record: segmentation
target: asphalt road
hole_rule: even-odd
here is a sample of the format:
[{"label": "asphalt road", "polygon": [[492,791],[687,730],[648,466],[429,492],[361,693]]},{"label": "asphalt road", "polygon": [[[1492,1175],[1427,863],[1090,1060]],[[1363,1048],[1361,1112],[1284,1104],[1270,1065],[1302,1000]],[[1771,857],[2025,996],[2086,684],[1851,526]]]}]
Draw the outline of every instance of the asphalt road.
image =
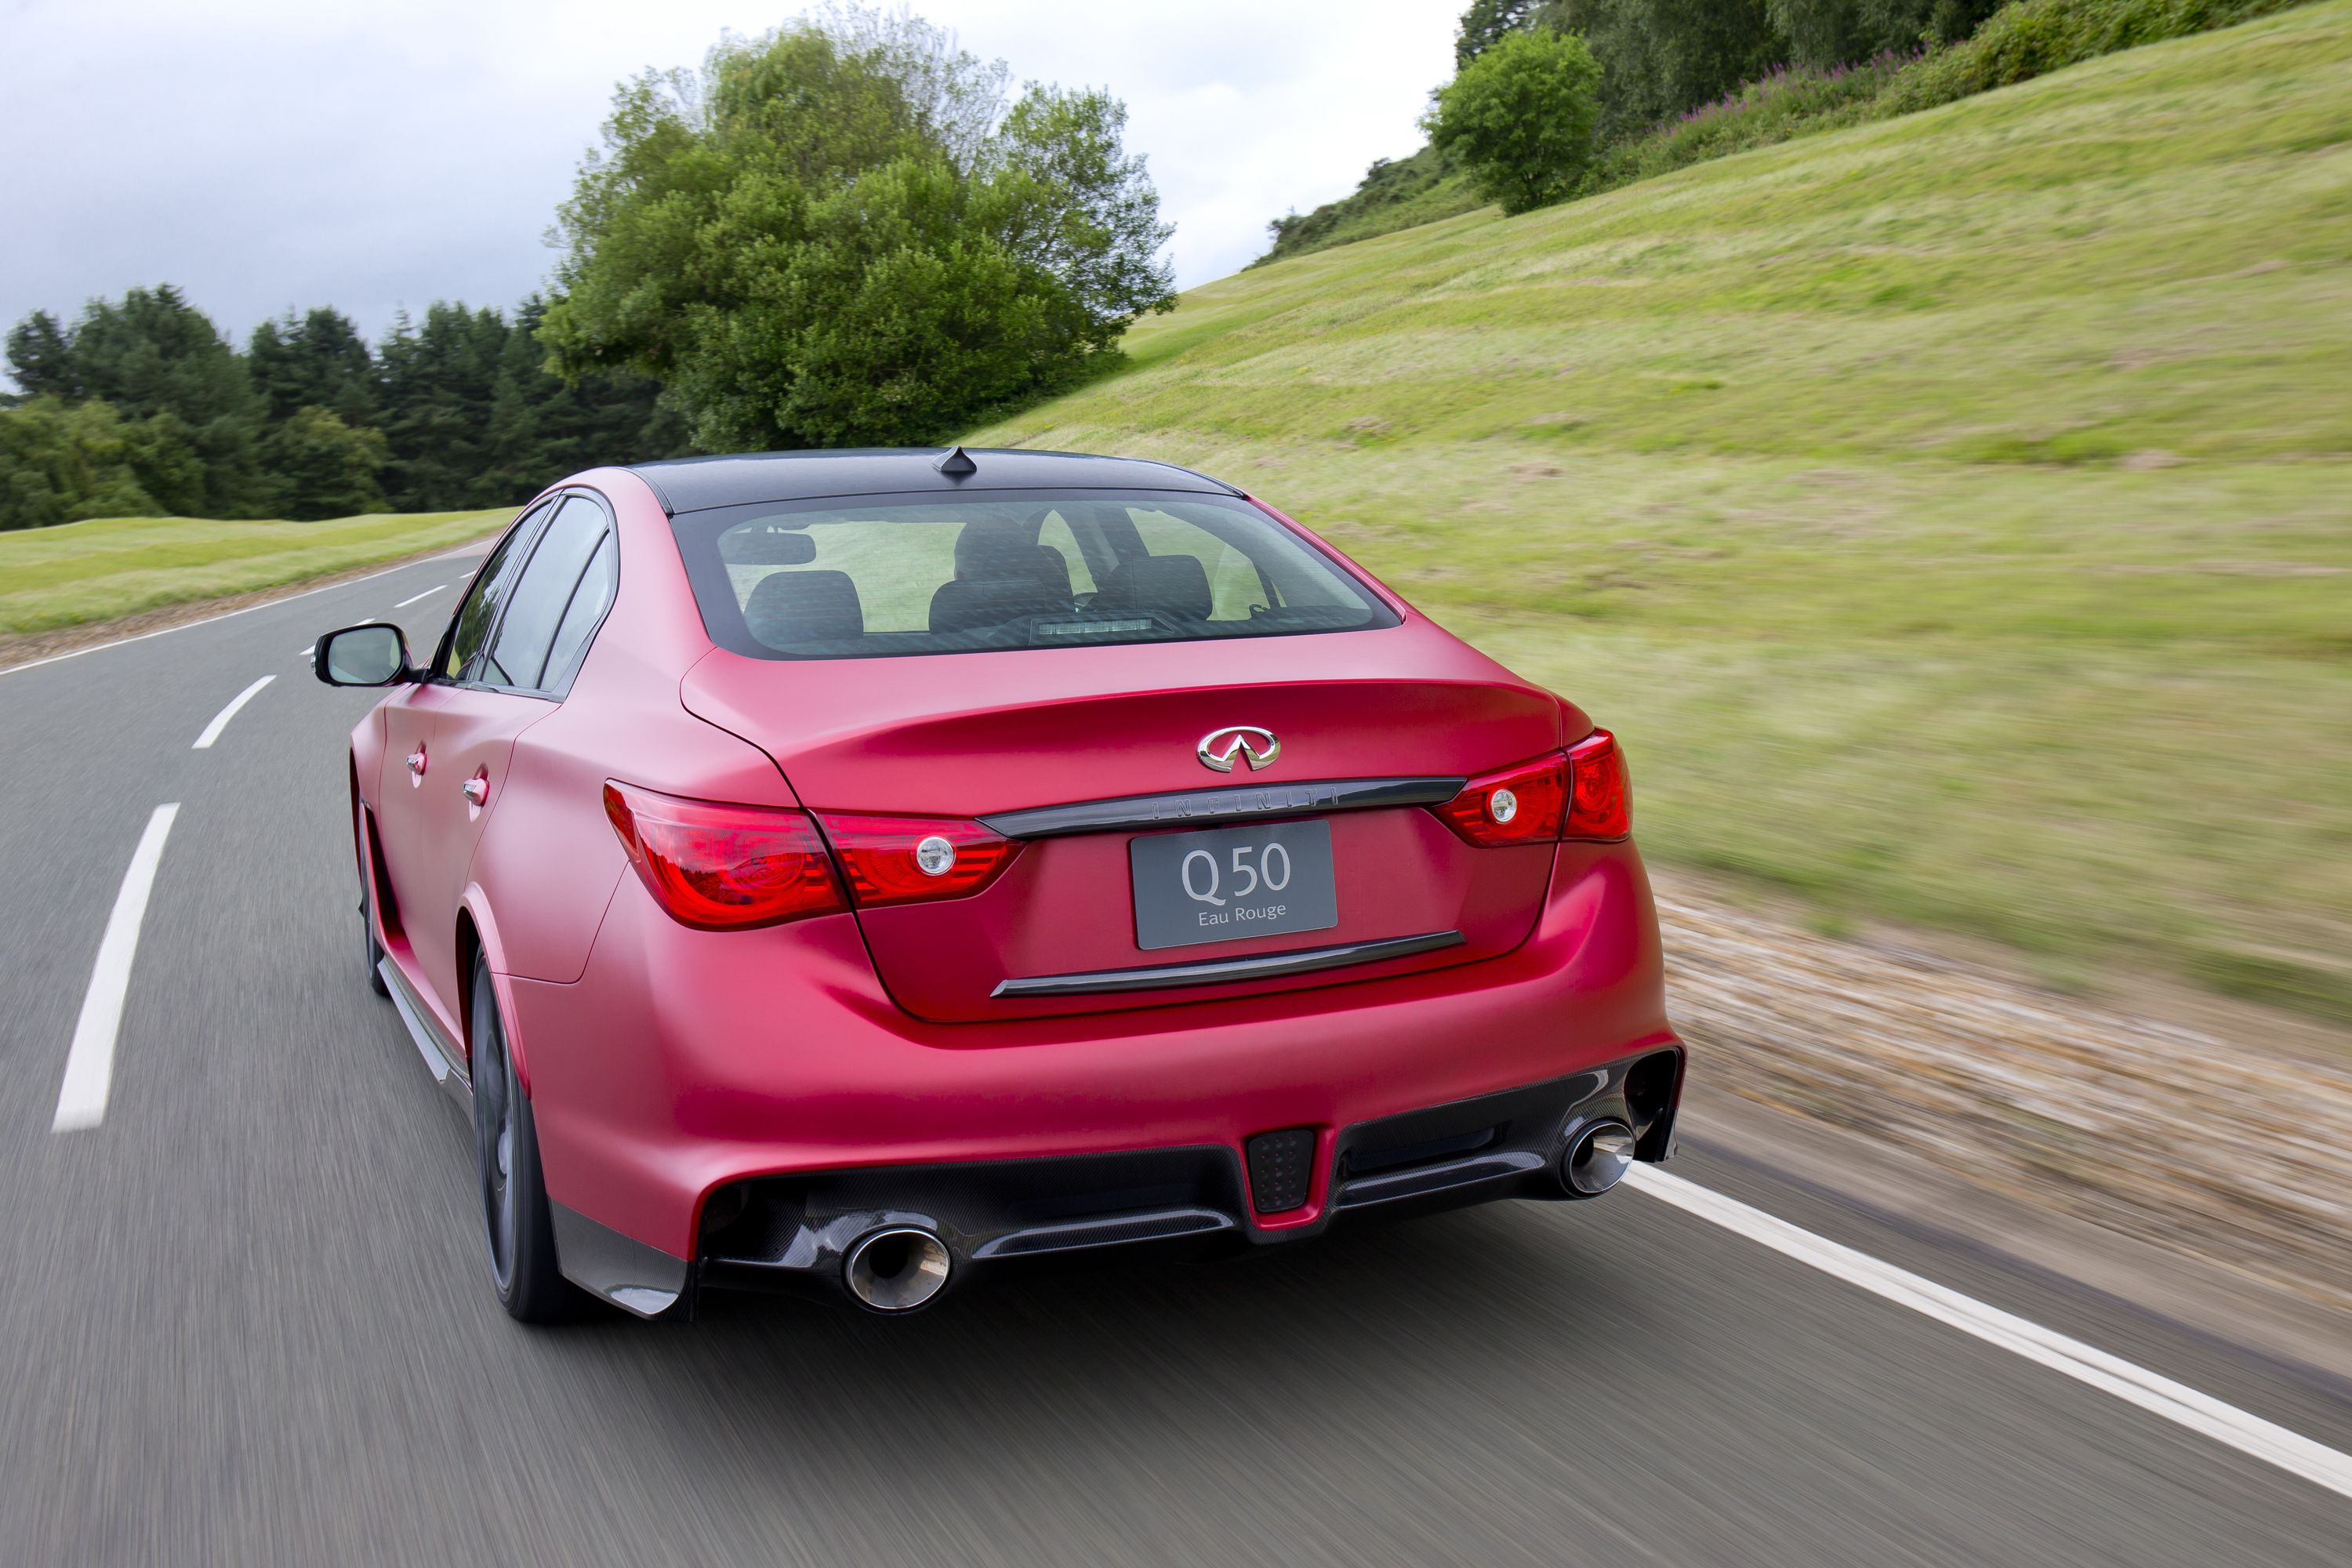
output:
[{"label": "asphalt road", "polygon": [[[511,1324],[488,1289],[467,1130],[361,972],[346,844],[343,736],[370,699],[315,685],[299,651],[320,630],[389,614],[429,643],[469,563],[436,561],[0,679],[0,1563],[2328,1563],[2352,1562],[2352,1500],[1637,1191],[1579,1205],[1516,1205],[1336,1237],[1318,1247],[1227,1264],[1055,1274],[968,1294],[903,1321],[787,1301],[719,1300],[687,1326],[608,1319],[551,1332]],[[1672,1173],[2112,1352],[2338,1451],[2352,1452],[2348,1392],[1699,1152]],[[178,803],[131,966],[102,1121],[53,1131],[68,1049],[133,847],[160,804]],[[202,751],[193,742],[226,702],[275,675]]]}]

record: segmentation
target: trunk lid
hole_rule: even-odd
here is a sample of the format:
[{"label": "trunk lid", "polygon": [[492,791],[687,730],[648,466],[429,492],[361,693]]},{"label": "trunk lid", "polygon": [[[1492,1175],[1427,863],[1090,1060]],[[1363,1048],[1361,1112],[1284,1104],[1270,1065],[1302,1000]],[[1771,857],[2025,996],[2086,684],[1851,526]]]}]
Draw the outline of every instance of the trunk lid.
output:
[{"label": "trunk lid", "polygon": [[[1451,794],[1447,783],[1540,755],[1562,744],[1562,705],[1425,623],[1391,629],[1292,637],[819,661],[765,661],[717,651],[689,670],[680,693],[690,711],[768,750],[804,805],[815,811],[992,819],[1023,844],[1002,876],[971,898],[862,910],[857,916],[883,984],[915,1016],[946,1021],[1046,1016],[1305,987],[1462,963],[1507,951],[1525,938],[1543,900],[1552,859],[1549,845],[1480,849],[1465,844],[1420,803]],[[1328,822],[1338,920],[1324,929],[1150,949],[1139,945],[1129,845],[1139,835],[1275,820]],[[1460,942],[1345,967],[1171,989],[1155,986],[1076,995],[997,995],[1002,983],[1392,942],[1453,932]],[[1205,767],[1196,748],[1213,731],[1253,725],[1280,739],[1280,753],[1260,770],[1239,755],[1230,774]],[[1047,809],[1108,801],[1127,804],[1067,814]],[[1345,781],[1388,781],[1385,789],[1329,787]]]}]

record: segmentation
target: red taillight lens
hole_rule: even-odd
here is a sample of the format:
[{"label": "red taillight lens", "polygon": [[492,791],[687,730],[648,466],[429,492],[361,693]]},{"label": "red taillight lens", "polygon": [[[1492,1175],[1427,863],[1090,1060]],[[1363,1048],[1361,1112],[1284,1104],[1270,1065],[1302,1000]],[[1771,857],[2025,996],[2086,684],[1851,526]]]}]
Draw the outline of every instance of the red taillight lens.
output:
[{"label": "red taillight lens", "polygon": [[1610,731],[1597,730],[1568,751],[1572,793],[1562,837],[1577,839],[1618,839],[1630,835],[1630,786],[1622,755]]},{"label": "red taillight lens", "polygon": [[1569,783],[1567,756],[1556,753],[1472,780],[1452,800],[1435,809],[1464,840],[1483,847],[1552,842],[1559,838]]},{"label": "red taillight lens", "polygon": [[846,908],[815,826],[804,813],[776,808],[687,800],[608,781],[603,793],[606,811],[640,878],[666,910],[683,924],[704,930],[731,930],[771,925]]},{"label": "red taillight lens", "polygon": [[1018,846],[978,823],[967,820],[823,813],[818,815],[845,871],[854,901],[860,908],[960,898],[975,893],[989,884],[1011,859]]}]

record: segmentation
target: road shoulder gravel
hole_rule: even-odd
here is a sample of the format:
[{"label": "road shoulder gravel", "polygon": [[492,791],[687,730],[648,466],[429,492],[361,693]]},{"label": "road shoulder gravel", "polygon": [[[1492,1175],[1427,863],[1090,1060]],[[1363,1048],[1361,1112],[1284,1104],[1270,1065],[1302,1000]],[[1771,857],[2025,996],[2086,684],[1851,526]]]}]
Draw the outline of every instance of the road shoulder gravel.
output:
[{"label": "road shoulder gravel", "polygon": [[1671,1016],[1693,1049],[1685,1140],[1879,1215],[2075,1283],[2190,1329],[2291,1363],[2352,1389],[2352,1042],[2309,1022],[2151,983],[2116,989],[2138,1005],[2058,994],[1958,944],[1886,929],[1832,939],[1721,884],[1668,872],[1657,876],[1668,960]]}]

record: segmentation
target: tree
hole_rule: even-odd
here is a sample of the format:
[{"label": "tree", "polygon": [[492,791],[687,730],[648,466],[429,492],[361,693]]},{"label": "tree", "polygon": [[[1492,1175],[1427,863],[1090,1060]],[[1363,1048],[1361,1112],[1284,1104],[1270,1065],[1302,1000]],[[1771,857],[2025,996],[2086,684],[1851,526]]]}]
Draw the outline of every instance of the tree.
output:
[{"label": "tree", "polygon": [[297,317],[290,310],[281,321],[261,322],[249,340],[247,359],[252,379],[263,397],[269,419],[282,423],[306,406],[328,409],[349,426],[374,425],[377,416],[375,369],[368,345],[351,319],[331,308],[320,307]]},{"label": "tree", "polygon": [[1722,96],[1743,81],[1755,79],[1788,58],[1788,42],[1775,24],[1764,0],[1546,0],[1529,17],[1531,26],[1582,37],[1602,69],[1599,133],[1603,142],[1632,134]]},{"label": "tree", "polygon": [[228,518],[271,515],[277,491],[260,459],[266,405],[256,390],[244,362],[203,312],[192,307],[174,286],[130,289],[119,305],[104,299],[91,301],[68,338],[74,396],[107,402],[127,422],[169,416],[202,460],[202,495],[172,510]]},{"label": "tree", "polygon": [[38,310],[12,329],[5,342],[10,372],[24,399],[48,395],[68,401],[79,398],[79,387],[73,363],[71,337],[50,313]]},{"label": "tree", "polygon": [[177,287],[166,283],[152,289],[131,288],[119,304],[103,299],[91,301],[71,335],[71,356],[79,395],[109,401],[124,416],[137,417],[169,411],[197,428],[221,418],[257,418],[265,410],[243,363],[204,312],[190,305]]},{"label": "tree", "polygon": [[301,521],[344,517],[382,510],[385,501],[376,478],[387,461],[386,439],[377,429],[350,426],[328,408],[305,405],[272,431],[267,452],[271,468],[283,488],[283,515]]},{"label": "tree", "polygon": [[539,336],[547,301],[533,294],[515,310],[495,384],[487,442],[485,483],[498,485],[502,494],[526,496],[562,474],[605,464],[626,464],[684,454],[690,449],[684,419],[664,400],[660,383],[629,371],[585,377],[568,384],[547,369],[548,351]]},{"label": "tree", "polygon": [[388,460],[383,478],[389,505],[407,511],[516,505],[561,475],[590,467],[678,455],[688,448],[682,419],[662,405],[659,383],[632,372],[584,375],[570,385],[547,370],[548,351],[538,336],[546,303],[536,297],[525,300],[511,322],[499,310],[436,301],[419,325],[404,315],[378,348],[379,426],[386,438]]},{"label": "tree", "polygon": [[168,515],[330,517],[383,509],[458,510],[516,504],[567,471],[680,454],[689,448],[682,416],[664,403],[660,383],[632,371],[584,376],[569,385],[547,370],[548,351],[536,336],[546,305],[531,297],[513,315],[436,301],[419,326],[404,316],[374,354],[346,316],[324,307],[261,324],[240,357],[175,289],[165,286],[93,303],[71,327],[37,311],[7,333],[8,362],[25,394],[0,399],[0,417],[10,417],[0,447],[0,527],[37,526],[115,511]]},{"label": "tree", "polygon": [[1792,64],[1828,68],[1867,58],[1883,51],[1913,49],[1924,44],[1945,45],[1967,37],[2001,4],[2001,0],[1767,0],[1771,22],[1787,37]]},{"label": "tree", "polygon": [[389,448],[386,485],[394,504],[402,510],[448,510],[526,500],[535,485],[520,494],[487,493],[480,480],[488,462],[487,444],[499,371],[509,331],[500,312],[489,308],[469,309],[461,302],[436,301],[428,308],[421,327],[403,314],[379,348],[383,429]]},{"label": "tree", "polygon": [[565,253],[540,337],[567,379],[623,370],[660,379],[703,449],[931,442],[1003,405],[1064,388],[1108,358],[1136,314],[1173,307],[1171,279],[1156,255],[1168,236],[1142,162],[1123,151],[1124,108],[1103,94],[1031,87],[1007,110],[1003,70],[954,48],[951,37],[908,15],[834,9],[756,39],[722,41],[698,75],[648,73],[625,85],[557,226]]},{"label": "tree", "polygon": [[185,440],[176,417],[167,414],[139,422],[125,422],[112,405],[99,400],[69,405],[52,395],[41,394],[0,412],[0,529],[42,527],[91,517],[171,514],[181,509],[172,502],[202,494],[202,462]]},{"label": "tree", "polygon": [[1510,32],[1522,27],[1540,0],[1473,0],[1459,19],[1455,47],[1455,69],[1460,70]]},{"label": "tree", "polygon": [[1439,91],[1426,125],[1433,146],[1460,155],[1482,194],[1499,201],[1507,214],[1524,212],[1570,195],[1593,155],[1600,68],[1581,38],[1538,30],[1513,32],[1488,48]]}]

